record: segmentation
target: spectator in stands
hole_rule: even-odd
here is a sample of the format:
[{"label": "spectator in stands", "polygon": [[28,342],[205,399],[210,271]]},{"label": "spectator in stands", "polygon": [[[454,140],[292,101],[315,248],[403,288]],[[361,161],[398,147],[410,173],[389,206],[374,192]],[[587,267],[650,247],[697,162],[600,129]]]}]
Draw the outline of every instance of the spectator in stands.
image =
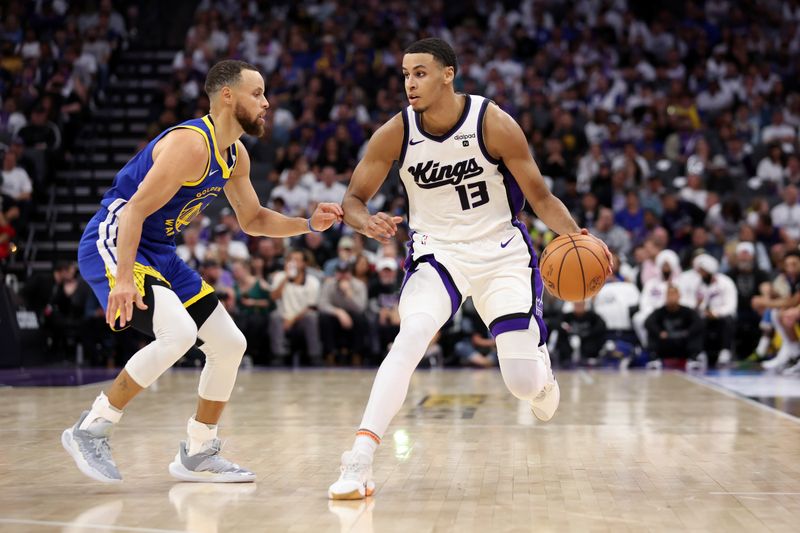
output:
[{"label": "spectator in stands", "polygon": [[750,355],[755,349],[761,334],[759,326],[760,314],[751,303],[754,297],[768,295],[770,280],[769,274],[757,267],[755,259],[755,246],[750,242],[741,242],[736,245],[733,267],[728,274],[736,286],[738,298],[737,303],[735,342],[736,354],[739,358],[744,358]]},{"label": "spectator in stands", "polygon": [[[231,240],[241,242],[247,245],[250,237],[242,230],[237,218],[232,209],[228,207],[224,207],[220,212],[219,216],[220,218],[220,223],[227,227],[230,232]],[[237,254],[241,254],[241,252],[237,250]],[[234,246],[238,248],[238,244]]]},{"label": "spectator in stands", "polygon": [[592,229],[593,234],[599,239],[606,243],[610,250],[623,258],[627,258],[632,249],[631,238],[627,232],[621,227],[615,224],[613,211],[607,207],[601,207],[598,214],[598,218]]},{"label": "spectator in stands", "polygon": [[[388,351],[389,346],[399,331],[400,322],[399,307],[399,291],[401,284],[401,276],[396,261],[388,258],[383,258],[376,264],[377,276],[368,286],[370,309],[375,318],[379,347],[379,356],[383,357]],[[360,264],[368,264],[365,255],[360,255],[356,261],[356,268]]]},{"label": "spectator in stands", "polygon": [[323,343],[323,349],[329,362],[338,361],[349,356],[354,364],[360,365],[368,349],[369,328],[366,315],[368,296],[366,284],[352,275],[352,262],[340,261],[337,265],[334,276],[326,279],[322,286],[319,302],[320,320],[320,331]]},{"label": "spectator in stands", "polygon": [[16,99],[12,97],[7,97],[3,99],[2,108],[0,111],[0,141],[7,142],[16,136],[19,130],[28,123],[24,114],[19,112]]},{"label": "spectator in stands", "polygon": [[648,337],[645,322],[652,312],[665,304],[668,286],[674,283],[681,274],[682,270],[678,256],[674,251],[666,249],[659,252],[655,259],[655,266],[659,273],[658,277],[650,279],[645,282],[641,291],[638,310],[633,317],[633,325],[641,344],[647,347]]},{"label": "spectator in stands", "polygon": [[332,166],[328,165],[321,168],[319,176],[319,182],[312,187],[310,195],[310,201],[315,203],[326,202],[341,203],[347,188],[344,184],[338,181],[338,177],[335,170]]},{"label": "spectator in stands", "polygon": [[[256,249],[256,256],[260,258],[264,261],[262,276],[267,280],[272,273],[283,270],[283,266],[282,240],[268,237],[263,237],[258,242]],[[276,245],[280,242],[280,248]]]},{"label": "spectator in stands", "polygon": [[566,363],[563,359],[566,354],[572,354],[569,361],[573,366],[580,363],[592,365],[597,361],[606,338],[606,325],[602,318],[594,311],[587,308],[586,302],[578,301],[573,304],[573,309],[563,314],[557,333],[556,351],[562,364]]},{"label": "spectator in stands", "polygon": [[640,292],[636,285],[623,279],[620,275],[620,258],[614,254],[613,271],[608,278],[604,286],[592,301],[592,309],[601,317],[607,328],[606,339],[614,344],[613,353],[615,357],[626,359],[632,357],[635,347],[638,343],[633,326],[632,317],[638,308],[640,297]]},{"label": "spectator in stands", "polygon": [[23,218],[28,211],[32,197],[32,185],[30,177],[25,169],[18,165],[16,151],[9,149],[4,153],[2,171],[0,174],[0,194],[3,198],[4,209],[6,210],[13,206],[19,207]]},{"label": "spectator in stands", "polygon": [[648,334],[648,345],[651,355],[659,360],[678,358],[695,359],[703,348],[703,323],[696,311],[688,307],[680,305],[681,294],[677,286],[668,283],[665,298],[665,303],[650,314],[645,323],[645,327]]},{"label": "spectator in stands", "polygon": [[1,203],[0,205],[0,266],[4,264],[8,260],[11,255],[12,251],[14,237],[16,236],[16,232],[12,225],[7,220]]},{"label": "spectator in stands", "polygon": [[181,232],[183,243],[177,246],[176,252],[178,256],[192,268],[198,269],[205,259],[208,248],[205,244],[200,241],[200,228],[196,225],[192,224]]},{"label": "spectator in stands", "polygon": [[269,363],[268,344],[269,315],[275,310],[275,305],[271,297],[268,283],[262,278],[256,277],[247,262],[240,260],[234,260],[232,267],[232,273],[235,280],[234,291],[237,311],[235,315],[236,322],[246,337],[248,346],[247,353],[253,357],[254,362],[265,364]]},{"label": "spectator in stands", "polygon": [[768,155],[760,161],[756,170],[756,175],[766,186],[770,192],[778,191],[782,188],[783,184],[785,170],[783,163],[783,154],[780,143],[774,142],[768,146]]},{"label": "spectator in stands", "polygon": [[789,238],[796,242],[800,241],[800,203],[798,203],[798,188],[794,185],[789,185],[785,187],[782,196],[784,201],[772,208],[771,213],[772,223],[777,227],[783,230]]},{"label": "spectator in stands", "polygon": [[722,248],[717,244],[709,233],[705,226],[696,226],[692,228],[690,244],[684,248],[680,254],[682,268],[687,269],[691,267],[693,259],[702,252],[710,255],[717,259],[722,256]]},{"label": "spectator in stands", "polygon": [[207,254],[215,258],[223,265],[228,266],[231,261],[238,260],[245,260],[249,259],[249,251],[246,245],[240,241],[233,240],[231,230],[224,224],[220,223],[214,227],[213,236],[213,241],[208,248]]},{"label": "spectator in stands", "polygon": [[[694,259],[693,268],[697,275],[695,282],[680,287],[686,302],[693,304],[688,306],[697,311],[703,319],[705,330],[704,351],[707,363],[713,369],[718,363],[725,366],[732,361],[732,355],[735,321],[738,299],[736,286],[728,276],[719,272],[719,262],[713,257],[707,254],[701,254]],[[704,362],[701,356],[700,363]]]},{"label": "spectator in stands", "polygon": [[625,198],[625,208],[619,211],[615,215],[615,224],[628,231],[631,238],[634,242],[640,242],[645,228],[644,223],[644,211],[641,206],[639,196],[636,190],[631,189],[627,191]]},{"label": "spectator in stands", "polygon": [[490,368],[498,365],[495,340],[475,309],[472,299],[468,298],[462,305],[461,338],[455,344],[454,351],[461,365],[479,368]]},{"label": "spectator in stands", "polygon": [[303,216],[307,211],[309,204],[309,193],[307,189],[300,184],[300,174],[297,169],[293,168],[288,170],[285,183],[274,188],[271,193],[271,198],[279,198],[283,200],[285,207],[286,214],[298,216]]},{"label": "spectator in stands", "polygon": [[351,237],[346,235],[339,238],[337,246],[337,256],[326,261],[323,266],[323,273],[328,277],[333,276],[337,267],[340,262],[353,262],[356,256],[355,249],[355,240]]},{"label": "spectator in stands", "polygon": [[795,127],[785,123],[783,111],[780,109],[775,109],[772,113],[771,122],[761,130],[761,142],[765,144],[771,144],[780,146],[780,143],[794,144],[797,140],[797,131]]},{"label": "spectator in stands", "polygon": [[269,333],[273,365],[285,365],[290,348],[287,344],[287,337],[302,337],[305,343],[305,349],[312,365],[320,365],[322,361],[322,350],[319,327],[319,319],[317,309],[320,293],[320,283],[317,278],[308,274],[305,256],[301,250],[291,250],[286,256],[284,271],[274,273],[270,287],[272,299],[277,303],[277,309],[271,313]]},{"label": "spectator in stands", "polygon": [[74,264],[68,264],[53,276],[56,282],[48,302],[44,309],[42,326],[48,336],[48,346],[53,354],[71,358],[75,355],[74,351],[78,343],[88,296],[91,291],[88,286],[80,277]]}]

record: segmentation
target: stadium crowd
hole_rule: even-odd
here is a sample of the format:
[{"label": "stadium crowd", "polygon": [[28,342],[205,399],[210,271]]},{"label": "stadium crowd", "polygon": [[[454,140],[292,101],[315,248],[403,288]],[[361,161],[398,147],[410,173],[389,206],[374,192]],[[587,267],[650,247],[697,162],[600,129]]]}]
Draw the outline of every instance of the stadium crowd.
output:
[{"label": "stadium crowd", "polygon": [[[490,2],[309,1],[301,3],[207,0],[201,3],[182,49],[174,57],[172,78],[151,110],[150,138],[177,122],[208,113],[210,103],[201,90],[207,68],[221,58],[243,59],[257,66],[265,77],[270,105],[266,135],[244,140],[257,169],[253,181],[267,184],[268,206],[288,214],[305,215],[320,201],[341,201],[350,175],[371,133],[406,105],[400,68],[404,45],[424,36],[438,36],[452,43],[459,57],[457,90],[488,96],[519,121],[543,175],[577,220],[609,245],[618,258],[614,274],[593,301],[566,305],[546,297],[551,350],[562,364],[673,364],[674,357],[702,367],[749,361],[771,369],[799,373],[797,327],[800,280],[800,144],[800,1],[788,0],[645,3],[617,0]],[[201,215],[181,235],[177,253],[212,283],[248,338],[248,353],[256,364],[285,364],[300,357],[309,364],[377,364],[398,328],[397,292],[403,278],[404,232],[389,246],[377,246],[346,228],[292,239],[250,238],[241,231],[230,209],[212,219]],[[428,364],[495,365],[493,342],[469,301],[428,350]],[[17,48],[3,44],[3,66],[19,58],[18,72],[38,73],[22,57],[35,49],[61,57],[87,48],[57,44],[81,21],[67,16],[49,45],[40,33],[17,30]],[[395,169],[369,207],[404,215],[405,198]],[[4,98],[0,126],[6,127],[17,109],[54,111],[41,103],[48,93],[32,96],[23,91],[15,98]],[[540,250],[553,236],[529,210],[521,216]],[[79,103],[81,79],[76,67],[62,77]],[[107,23],[96,32],[106,35],[112,26]],[[4,22],[3,36],[16,27]]]}]

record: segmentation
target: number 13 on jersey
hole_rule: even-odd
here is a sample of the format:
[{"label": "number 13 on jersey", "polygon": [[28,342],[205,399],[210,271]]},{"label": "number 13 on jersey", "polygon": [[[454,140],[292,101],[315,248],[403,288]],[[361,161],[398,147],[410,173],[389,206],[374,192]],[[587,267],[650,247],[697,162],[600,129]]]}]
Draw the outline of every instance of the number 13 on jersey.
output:
[{"label": "number 13 on jersey", "polygon": [[455,188],[458,193],[462,209],[462,210],[466,210],[484,205],[489,202],[487,186],[485,181],[480,181],[467,184],[462,184],[455,187]]}]

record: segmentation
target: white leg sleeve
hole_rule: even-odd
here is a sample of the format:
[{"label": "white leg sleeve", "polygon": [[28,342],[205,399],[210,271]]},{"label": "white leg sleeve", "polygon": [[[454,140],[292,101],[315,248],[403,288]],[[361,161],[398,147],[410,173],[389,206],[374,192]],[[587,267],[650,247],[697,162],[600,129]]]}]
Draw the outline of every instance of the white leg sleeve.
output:
[{"label": "white leg sleeve", "polygon": [[411,376],[424,354],[430,342],[436,333],[449,318],[452,309],[450,298],[438,274],[429,264],[421,264],[403,288],[400,303],[401,323],[399,332],[389,352],[377,372],[360,428],[369,430],[381,438],[393,418],[402,406],[406,396]]},{"label": "white leg sleeve", "polygon": [[224,402],[228,401],[234,386],[239,366],[247,346],[245,337],[220,302],[199,330],[198,337],[204,342],[200,347],[207,358],[201,374],[198,391],[200,397],[207,400]]},{"label": "white leg sleeve", "polygon": [[125,366],[126,371],[137,384],[145,388],[149,386],[193,346],[197,338],[197,327],[176,294],[168,288],[154,284],[152,288],[153,296],[152,329],[156,339],[134,354]]},{"label": "white leg sleeve", "polygon": [[546,346],[538,346],[540,335],[536,321],[531,319],[531,324],[527,330],[521,330],[505,332],[498,335],[496,341],[499,362],[502,376],[507,387],[512,394],[519,399],[528,400],[535,398],[550,379],[549,362],[549,355]]},{"label": "white leg sleeve", "polygon": [[422,358],[432,338],[444,322],[436,320],[426,313],[418,313],[406,317],[401,321],[400,331],[395,339],[391,349],[378,369],[360,427],[369,430],[381,438],[392,419],[400,409],[406,397],[410,380],[413,372]]}]

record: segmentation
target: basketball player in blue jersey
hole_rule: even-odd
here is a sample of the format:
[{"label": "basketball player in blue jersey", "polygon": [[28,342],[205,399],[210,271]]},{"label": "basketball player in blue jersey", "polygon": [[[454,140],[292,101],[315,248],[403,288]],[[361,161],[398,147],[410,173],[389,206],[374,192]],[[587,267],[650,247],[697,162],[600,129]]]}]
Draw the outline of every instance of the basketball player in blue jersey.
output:
[{"label": "basketball player in blue jersey", "polygon": [[361,233],[385,244],[394,234],[401,217],[369,213],[365,204],[377,191],[394,161],[399,161],[400,175],[408,196],[411,237],[399,307],[401,329],[379,369],[353,447],[342,455],[341,476],[329,489],[330,499],[360,499],[373,493],[372,459],[385,431],[405,400],[411,375],[436,332],[457,311],[464,297],[470,294],[479,313],[495,338],[500,367],[506,386],[514,396],[530,402],[534,415],[544,422],[552,417],[559,403],[559,387],[551,371],[542,312],[542,286],[537,259],[526,229],[516,218],[526,198],[541,220],[559,234],[581,231],[561,201],[551,195],[530,153],[527,140],[519,125],[499,107],[483,97],[454,93],[453,84],[458,65],[453,49],[441,39],[424,39],[413,44],[405,51],[402,66],[409,106],[379,129],[370,140],[364,156],[353,173],[343,204],[345,222]]},{"label": "basketball player in blue jersey", "polygon": [[105,307],[107,323],[114,329],[131,325],[156,339],[133,355],[106,393],[101,392],[89,410],[84,412],[73,426],[62,433],[62,443],[83,473],[98,481],[115,482],[122,480],[110,453],[109,434],[128,402],[172,366],[197,340],[207,359],[199,380],[196,414],[188,420],[188,437],[169,466],[169,473],[183,481],[222,482],[254,482],[255,474],[221,457],[216,425],[232,390],[247,342],[208,284],[176,255],[175,235],[188,226],[194,217],[224,191],[245,233],[260,236],[283,237],[324,230],[343,218],[339,204],[320,204],[309,219],[288,217],[262,207],[249,179],[250,159],[239,138],[243,133],[262,136],[267,103],[263,78],[254,66],[239,61],[227,60],[212,66],[204,85],[211,102],[210,114],[178,125],[163,132],[123,167],[83,234],[78,253],[81,273]]}]

